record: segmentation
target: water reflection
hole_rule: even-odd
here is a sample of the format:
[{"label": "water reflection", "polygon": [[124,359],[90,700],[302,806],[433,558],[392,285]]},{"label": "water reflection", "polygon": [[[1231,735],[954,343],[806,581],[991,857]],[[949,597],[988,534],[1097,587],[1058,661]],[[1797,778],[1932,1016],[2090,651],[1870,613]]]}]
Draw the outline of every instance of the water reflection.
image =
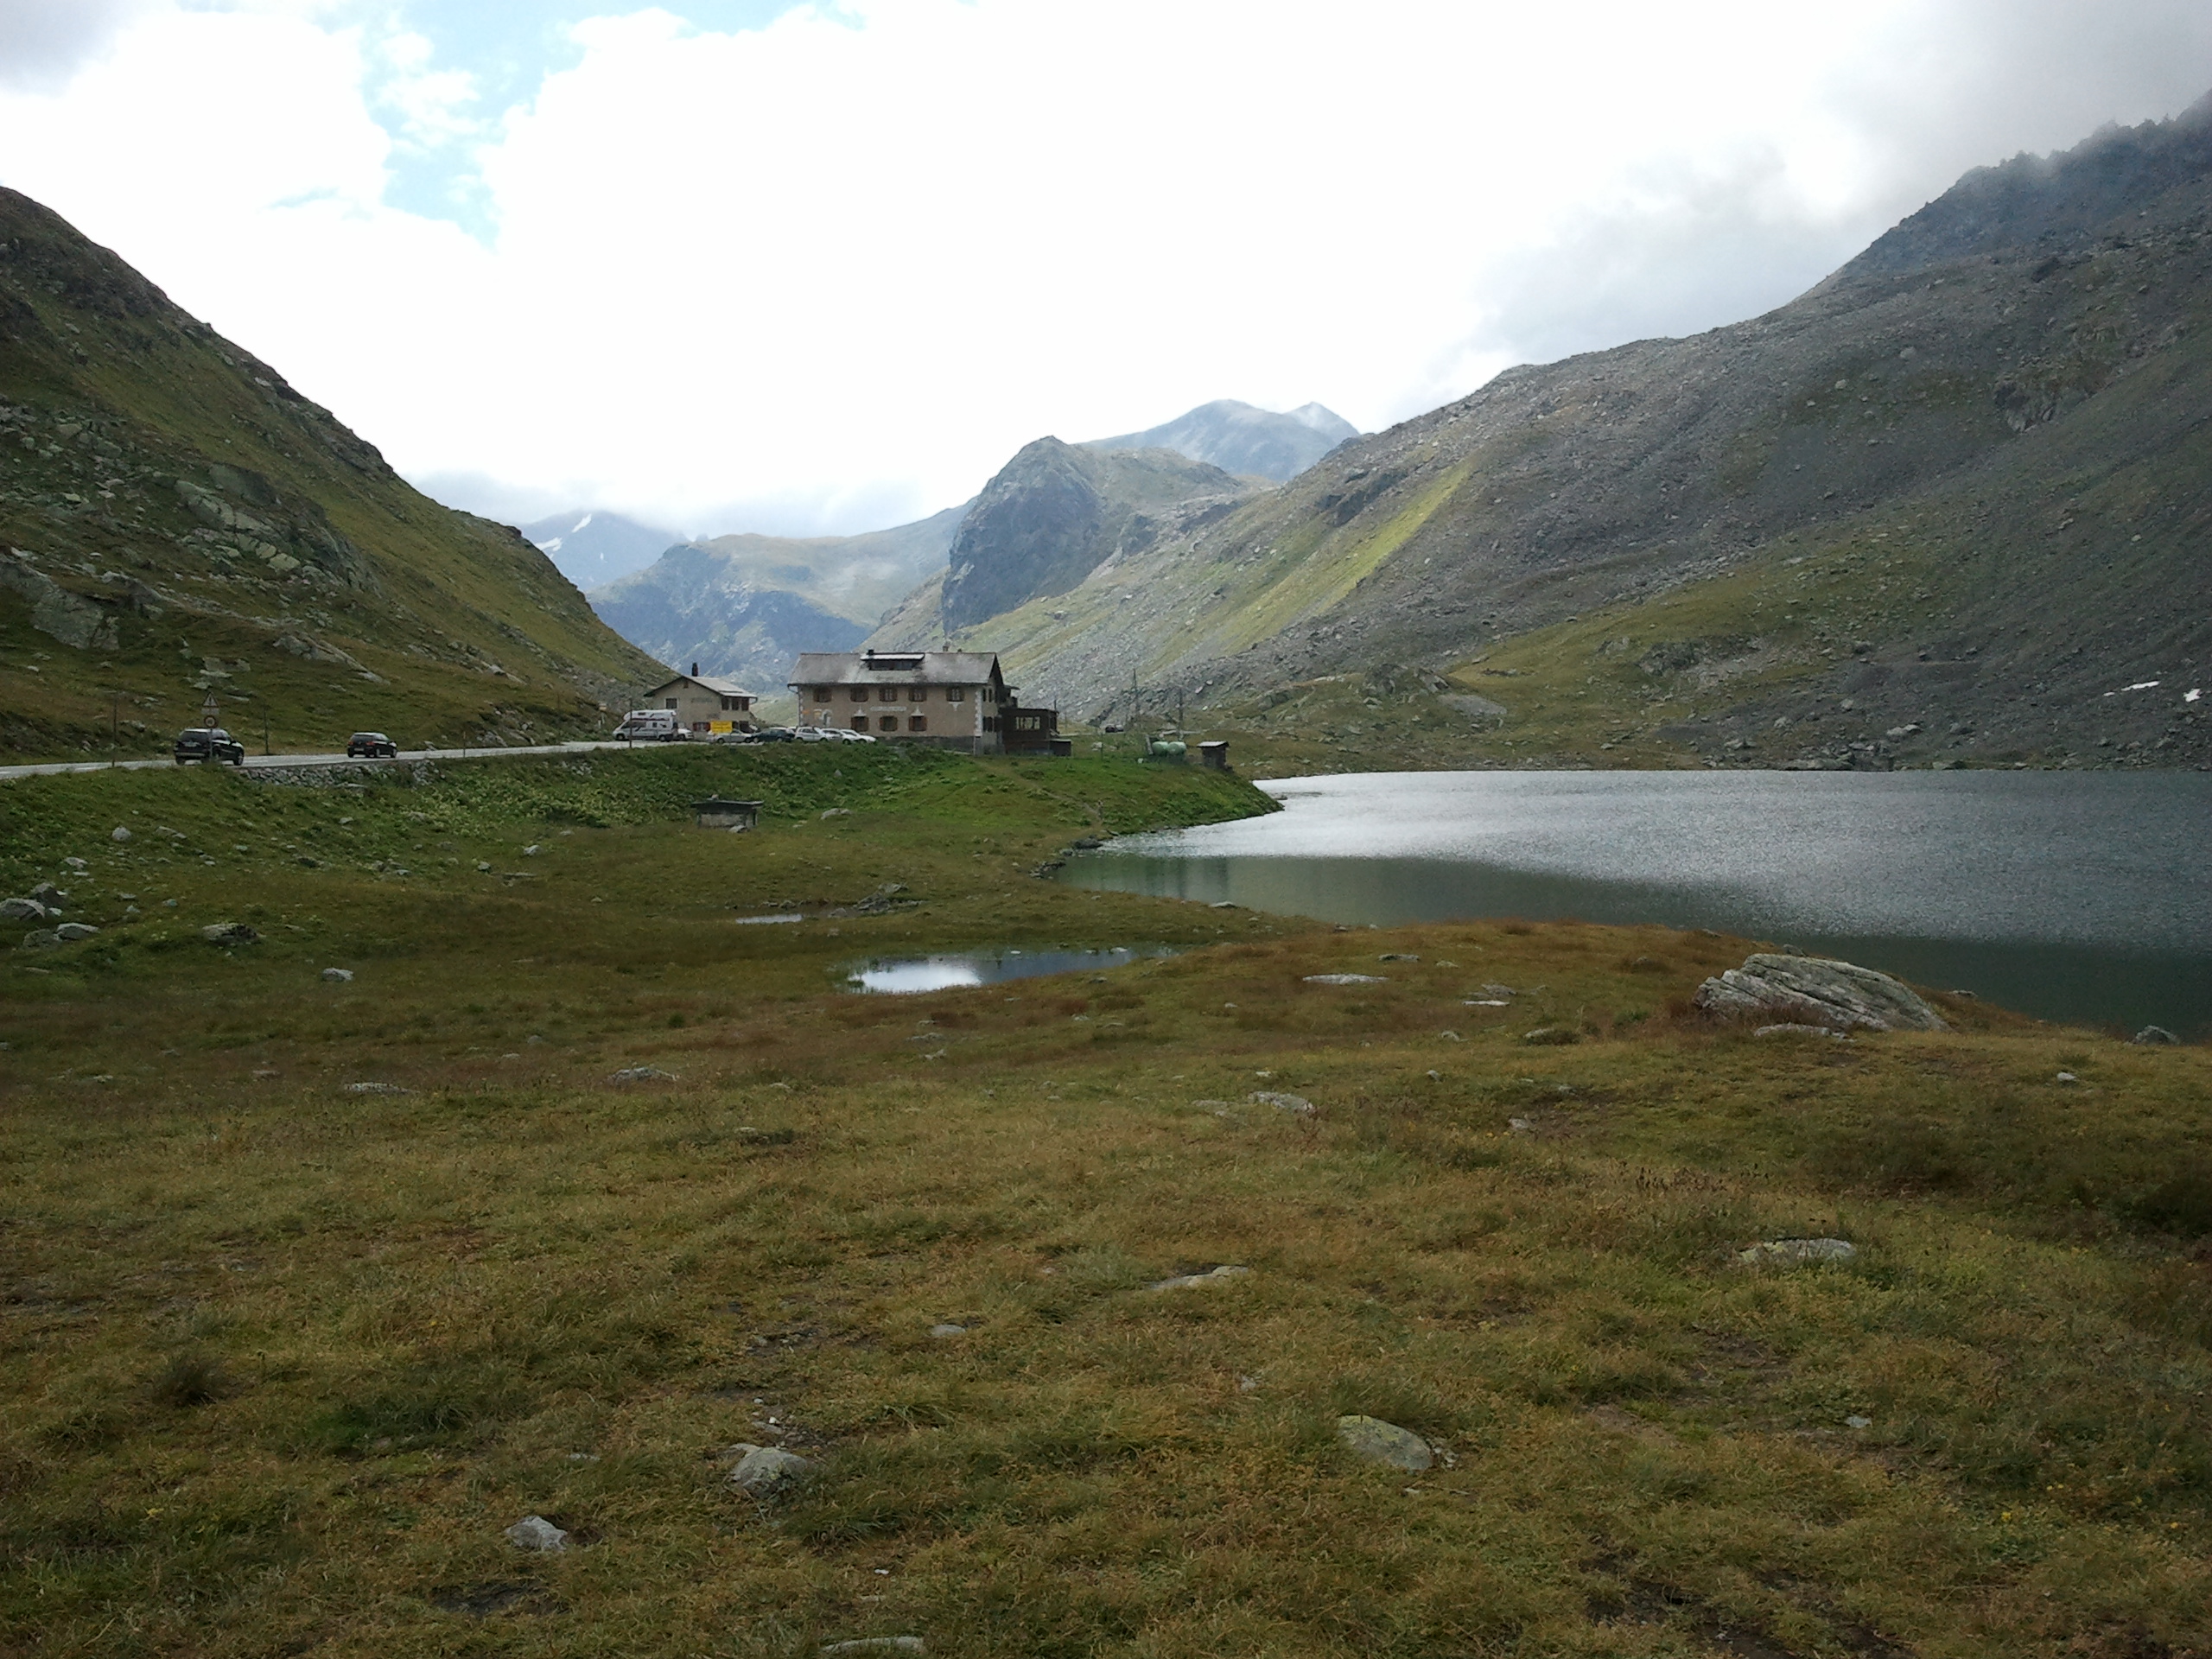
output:
[{"label": "water reflection", "polygon": [[2190,773],[1608,773],[1386,774],[1287,780],[1270,785],[1287,810],[1268,817],[1126,839],[1070,861],[1062,878],[1081,884],[1374,925],[1510,915],[1709,928],[1850,958],[1943,988],[1962,988],[2048,1019],[2212,1029],[2212,867],[2202,855],[2205,825],[2212,821],[2212,778]]},{"label": "water reflection", "polygon": [[1138,960],[1173,955],[1173,948],[1156,944],[1097,949],[1035,949],[952,953],[905,959],[874,959],[846,969],[847,988],[868,993],[911,994],[1084,970],[1100,971]]}]

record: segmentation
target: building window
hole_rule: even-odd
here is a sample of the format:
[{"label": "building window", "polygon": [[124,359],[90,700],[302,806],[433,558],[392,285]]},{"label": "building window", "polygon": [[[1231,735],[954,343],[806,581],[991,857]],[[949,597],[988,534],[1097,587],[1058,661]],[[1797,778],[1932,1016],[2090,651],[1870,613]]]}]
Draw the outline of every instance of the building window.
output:
[{"label": "building window", "polygon": [[832,690],[827,687],[813,688],[811,694],[812,701],[818,703],[829,703],[832,699]]},{"label": "building window", "polygon": [[998,728],[999,722],[995,717],[987,715],[982,718],[982,723],[984,732],[990,733],[995,732]]},{"label": "building window", "polygon": [[866,732],[868,728],[868,716],[857,715],[852,717],[851,728],[857,732]]},{"label": "building window", "polygon": [[907,728],[910,732],[918,733],[925,732],[927,728],[926,717],[918,715],[909,716]]},{"label": "building window", "polygon": [[889,685],[882,685],[878,690],[878,695],[880,701],[887,702],[895,702],[899,700],[900,694],[899,688]]},{"label": "building window", "polygon": [[916,685],[909,688],[908,699],[910,702],[918,703],[926,701],[927,694],[927,687],[921,685]]},{"label": "building window", "polygon": [[965,689],[958,686],[945,687],[944,696],[948,702],[957,702],[965,700]]},{"label": "building window", "polygon": [[856,702],[866,702],[868,699],[868,691],[866,686],[855,686],[850,689],[850,699]]},{"label": "building window", "polygon": [[667,698],[665,702],[665,708],[669,710],[677,710],[679,707],[679,700],[676,698]]}]

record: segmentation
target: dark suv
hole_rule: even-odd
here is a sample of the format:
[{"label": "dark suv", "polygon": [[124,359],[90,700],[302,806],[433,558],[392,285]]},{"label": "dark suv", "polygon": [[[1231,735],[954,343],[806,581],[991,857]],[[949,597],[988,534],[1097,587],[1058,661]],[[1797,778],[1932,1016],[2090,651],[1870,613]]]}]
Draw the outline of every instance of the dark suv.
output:
[{"label": "dark suv", "polygon": [[348,758],[397,758],[397,744],[386,735],[379,732],[355,732],[350,739],[346,751]]},{"label": "dark suv", "polygon": [[174,759],[179,766],[194,760],[205,762],[225,761],[238,766],[245,765],[245,749],[223,728],[189,728],[179,734],[174,747]]}]

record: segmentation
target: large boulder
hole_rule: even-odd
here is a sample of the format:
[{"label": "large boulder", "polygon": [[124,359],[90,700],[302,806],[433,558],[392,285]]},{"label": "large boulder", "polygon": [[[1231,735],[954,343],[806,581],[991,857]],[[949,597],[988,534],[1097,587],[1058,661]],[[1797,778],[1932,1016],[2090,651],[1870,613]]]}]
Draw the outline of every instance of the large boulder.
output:
[{"label": "large boulder", "polygon": [[1835,1029],[1948,1030],[1945,1020],[1919,996],[1890,976],[1841,961],[1764,953],[1749,957],[1743,966],[1703,982],[1694,1000],[1697,1007],[1720,1015],[1751,1015],[1765,1022],[1822,1026]]}]

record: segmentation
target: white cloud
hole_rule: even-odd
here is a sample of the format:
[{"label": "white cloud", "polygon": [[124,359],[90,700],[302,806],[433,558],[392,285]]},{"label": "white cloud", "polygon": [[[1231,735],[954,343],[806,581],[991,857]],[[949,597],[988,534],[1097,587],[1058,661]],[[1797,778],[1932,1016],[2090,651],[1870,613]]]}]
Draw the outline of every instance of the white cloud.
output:
[{"label": "white cloud", "polygon": [[[655,10],[594,19],[575,31],[582,58],[501,118],[478,107],[479,79],[404,31],[335,25],[308,0],[232,12],[147,0],[60,93],[0,92],[5,181],[47,200],[333,407],[414,474],[480,474],[520,499],[597,503],[703,528],[856,527],[958,500],[1027,438],[1137,429],[1219,395],[1287,408],[1315,397],[1371,427],[1464,391],[1509,361],[1715,323],[1779,302],[1971,165],[2179,108],[2212,79],[2212,17],[2200,3],[2005,0],[1502,3],[1503,0],[879,0],[791,12],[761,30],[717,35]],[[465,157],[486,237],[385,206],[394,150],[379,111],[412,148]]]}]

